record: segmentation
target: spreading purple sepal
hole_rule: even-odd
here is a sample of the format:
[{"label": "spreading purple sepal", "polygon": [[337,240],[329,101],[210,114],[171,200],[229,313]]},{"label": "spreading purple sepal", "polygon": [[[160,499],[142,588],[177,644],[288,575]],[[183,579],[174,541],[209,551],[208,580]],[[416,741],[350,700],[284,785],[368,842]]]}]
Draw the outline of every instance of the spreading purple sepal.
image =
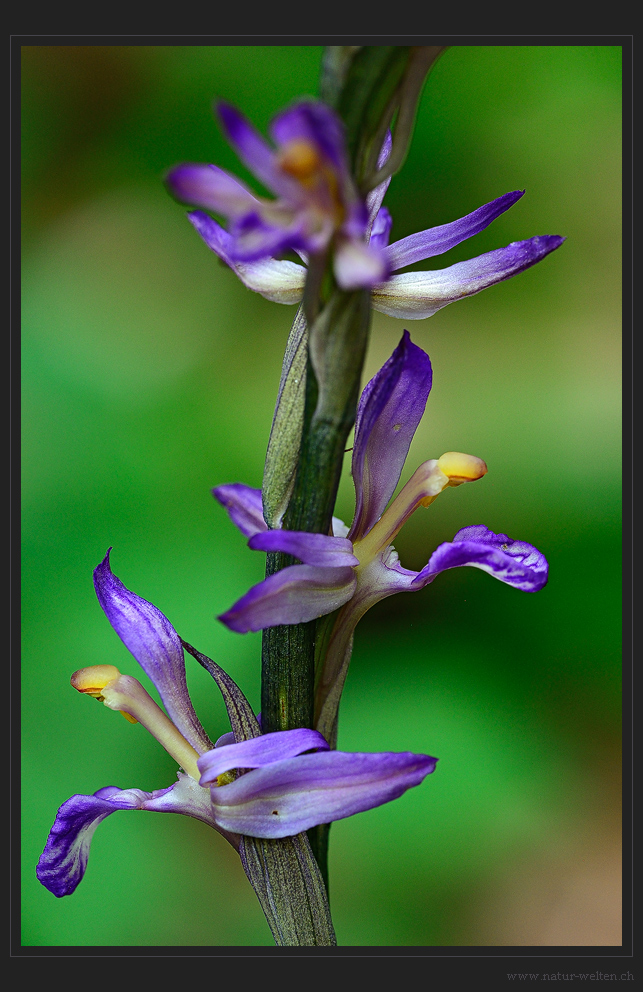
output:
[{"label": "spreading purple sepal", "polygon": [[200,785],[204,786],[216,782],[217,777],[230,770],[243,768],[248,769],[262,767],[275,762],[295,757],[307,751],[329,749],[328,743],[320,733],[312,729],[301,728],[285,731],[278,731],[246,741],[222,746],[217,742],[215,749],[202,756],[197,763],[201,774]]},{"label": "spreading purple sepal", "polygon": [[229,831],[257,837],[274,838],[294,835],[320,824],[335,821],[378,806],[398,798],[408,789],[421,783],[436,768],[437,758],[409,753],[350,753],[334,751],[319,751],[275,762],[248,772],[229,784],[211,788],[213,811],[219,826]]},{"label": "spreading purple sepal", "polygon": [[485,229],[499,216],[516,203],[524,194],[524,190],[510,192],[482,206],[459,220],[415,233],[388,246],[385,253],[392,271],[422,260],[442,254]]},{"label": "spreading purple sepal", "polygon": [[259,200],[244,184],[217,166],[191,163],[186,163],[171,169],[166,178],[166,183],[171,194],[182,203],[201,207],[232,218],[240,217],[258,208]]},{"label": "spreading purple sepal", "polygon": [[36,869],[37,879],[58,898],[71,894],[82,879],[86,869],[92,837],[97,827],[108,815],[119,810],[144,810],[179,813],[197,818],[220,831],[238,848],[239,838],[220,828],[212,812],[209,792],[188,776],[179,772],[179,780],[171,787],[149,793],[136,789],[120,790],[113,786],[102,788],[92,795],[75,795],[61,805]]},{"label": "spreading purple sepal", "polygon": [[441,270],[430,270],[394,275],[373,288],[372,301],[373,308],[390,316],[406,319],[423,319],[429,317],[448,304],[475,294],[520,273],[537,263],[561,245],[566,239],[560,236],[546,235],[512,243],[506,247],[492,251]]},{"label": "spreading purple sepal", "polygon": [[208,215],[201,211],[193,211],[188,214],[188,219],[210,249],[231,268],[244,285],[249,289],[262,295],[270,301],[288,305],[296,304],[301,300],[307,271],[303,266],[291,261],[272,258],[265,258],[252,262],[239,262],[234,256],[234,240],[230,234]]},{"label": "spreading purple sepal", "polygon": [[316,533],[298,532],[275,529],[255,534],[248,542],[250,549],[268,552],[281,552],[289,554],[308,565],[318,565],[328,567],[357,566],[359,561],[352,552],[352,543],[347,538],[330,536]]},{"label": "spreading purple sepal", "polygon": [[220,485],[212,490],[213,495],[227,511],[232,521],[246,537],[251,537],[260,532],[268,530],[264,519],[261,490],[250,487],[240,483]]},{"label": "spreading purple sepal", "polygon": [[535,547],[525,542],[515,541],[504,534],[495,534],[482,524],[462,528],[455,536],[453,541],[440,545],[432,555],[427,565],[418,574],[411,584],[410,589],[421,588],[430,582],[442,571],[458,566],[472,566],[482,569],[501,581],[525,592],[536,592],[544,587],[548,578],[548,564],[544,555]]},{"label": "spreading purple sepal", "polygon": [[404,331],[401,341],[392,355],[364,389],[357,411],[352,461],[352,472],[356,493],[356,512],[350,535],[351,539],[362,537],[380,517],[396,487],[413,437],[424,411],[432,383],[431,363],[427,354],[411,342],[408,331]]},{"label": "spreading purple sepal", "polygon": [[252,124],[233,106],[221,100],[216,107],[224,132],[240,158],[252,173],[274,194],[288,199],[297,194],[297,184],[277,167],[275,161],[276,156],[274,151]]},{"label": "spreading purple sepal", "polygon": [[111,548],[102,562],[94,571],[94,585],[99,602],[114,630],[155,685],[171,720],[198,753],[209,750],[212,745],[196,715],[187,690],[184,655],[180,639],[170,622],[155,606],[129,590],[111,571],[109,559]]},{"label": "spreading purple sepal", "polygon": [[356,577],[353,567],[330,567],[303,565],[293,565],[275,573],[253,587],[227,611],[218,618],[230,629],[240,633],[262,630],[269,627],[307,622],[332,612],[347,602],[355,591]]}]

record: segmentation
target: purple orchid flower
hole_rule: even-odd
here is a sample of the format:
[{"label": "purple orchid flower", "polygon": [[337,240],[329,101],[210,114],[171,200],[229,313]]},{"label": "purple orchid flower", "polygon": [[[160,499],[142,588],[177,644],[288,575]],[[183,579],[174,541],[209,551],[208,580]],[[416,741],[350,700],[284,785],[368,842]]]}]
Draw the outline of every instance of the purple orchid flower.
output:
[{"label": "purple orchid flower", "polygon": [[[306,262],[306,253],[320,250],[336,232],[335,275],[341,288],[371,287],[373,309],[408,321],[430,317],[444,306],[477,293],[531,267],[560,246],[565,239],[556,235],[535,236],[440,270],[400,273],[401,268],[442,254],[480,232],[521,198],[525,191],[508,192],[458,220],[419,232],[388,245],[393,218],[382,203],[390,177],[367,195],[365,208],[359,201],[346,166],[342,127],[334,112],[321,103],[302,102],[281,113],[273,123],[272,133],[281,150],[274,152],[236,110],[224,104],[218,105],[225,130],[244,162],[280,199],[275,202],[261,201],[244,186],[216,166],[184,164],[169,172],[169,188],[177,199],[230,218],[230,233],[200,209],[187,216],[208,247],[236,273],[246,287],[274,302],[294,305],[302,300],[306,274],[306,266],[273,257],[288,247],[296,250]],[[391,138],[388,133],[377,164],[381,169],[390,154]],[[345,218],[336,229],[337,217]]]},{"label": "purple orchid flower", "polygon": [[482,569],[506,584],[530,593],[542,589],[548,578],[548,563],[534,546],[493,532],[483,525],[469,526],[459,531],[451,542],[442,543],[419,572],[402,567],[392,543],[404,523],[420,505],[429,506],[445,488],[481,478],[488,469],[482,459],[452,451],[422,464],[388,506],[399,480],[409,447],[424,411],[432,383],[431,361],[405,331],[396,351],[363,390],[357,412],[351,469],[356,493],[356,512],[350,529],[334,519],[332,536],[268,529],[262,515],[261,491],[239,484],[219,486],[213,492],[248,539],[250,549],[288,553],[300,561],[264,579],[219,617],[230,629],[243,633],[277,625],[299,623],[339,612],[330,627],[319,639],[325,644],[323,662],[318,672],[315,727],[332,743],[335,718],[348,663],[356,624],[371,606],[394,593],[419,591],[447,569],[467,565]]},{"label": "purple orchid flower", "polygon": [[219,248],[213,249],[246,280],[271,298],[287,295],[281,302],[296,302],[288,286],[296,280],[302,267],[290,262],[274,264],[272,257],[292,248],[305,258],[325,252],[332,245],[335,277],[342,289],[369,288],[388,276],[389,267],[385,253],[376,242],[369,243],[369,210],[358,194],[348,167],[343,123],[330,107],[315,100],[302,100],[281,112],[271,122],[270,133],[277,149],[271,147],[240,112],[224,101],[216,106],[226,136],[247,168],[278,198],[274,200],[261,199],[237,179],[216,166],[186,163],[173,168],[166,177],[169,190],[180,201],[204,208],[229,219],[229,234],[202,212],[190,217],[206,239],[208,230]]},{"label": "purple orchid flower", "polygon": [[[220,832],[243,856],[243,837],[277,838],[295,836],[316,825],[346,817],[397,798],[435,769],[437,758],[409,753],[344,753],[331,750],[320,732],[304,728],[264,735],[243,693],[223,670],[182,641],[166,617],[150,603],[128,590],[111,571],[108,554],[93,574],[98,599],[112,626],[155,685],[169,715],[164,713],[137,680],[108,665],[91,666],[73,674],[71,685],[147,728],[181,766],[176,784],[152,792],[108,786],[91,795],[74,795],[60,807],[35,873],[43,885],[58,897],[73,893],[85,873],[92,836],[98,824],[114,811],[139,809],[178,813],[198,818]],[[198,720],[189,698],[185,677],[184,646],[208,668],[223,694],[232,728],[213,745]]]}]

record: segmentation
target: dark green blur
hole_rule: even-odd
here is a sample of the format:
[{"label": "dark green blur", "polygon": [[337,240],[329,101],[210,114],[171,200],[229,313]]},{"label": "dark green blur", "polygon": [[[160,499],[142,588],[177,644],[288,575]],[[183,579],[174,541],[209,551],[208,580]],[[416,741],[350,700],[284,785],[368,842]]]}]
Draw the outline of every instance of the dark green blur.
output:
[{"label": "dark green blur", "polygon": [[[366,378],[388,358],[405,328],[433,360],[434,384],[402,481],[425,459],[456,449],[485,458],[490,472],[479,482],[446,492],[428,510],[416,513],[395,542],[404,566],[420,569],[436,546],[465,525],[481,523],[538,546],[550,560],[550,583],[537,595],[520,594],[474,569],[453,569],[420,593],[385,600],[361,622],[341,710],[339,747],[346,750],[411,750],[439,757],[436,773],[396,802],[333,825],[329,863],[333,914],[339,945],[516,945],[618,944],[620,759],[620,441],[621,51],[617,46],[451,47],[432,70],[421,101],[412,148],[384,201],[394,216],[393,239],[457,218],[511,189],[527,189],[524,197],[488,229],[443,257],[415,266],[437,268],[536,234],[563,234],[567,243],[528,272],[421,321],[404,323],[374,313]],[[171,785],[177,766],[145,731],[73,691],[68,677],[85,664],[112,663],[150,685],[110,627],[94,596],[91,572],[112,545],[112,568],[127,586],[159,607],[187,641],[222,665],[259,709],[261,635],[234,635],[215,619],[264,574],[265,555],[250,551],[209,490],[224,481],[260,485],[283,352],[295,310],[251,294],[212,256],[163,186],[164,171],[180,161],[217,162],[258,188],[227,145],[210,112],[214,97],[235,103],[264,131],[274,112],[301,95],[316,95],[322,49],[315,47],[31,47],[23,50],[23,944],[45,946],[272,945],[271,935],[236,854],[216,832],[187,817],[117,812],[97,828],[86,876],[74,896],[58,900],[36,881],[34,869],[58,806],[70,796],[113,785],[151,790]],[[207,673],[188,657],[188,678],[197,712],[213,740],[228,729],[222,700]],[[353,506],[347,455],[336,514],[350,522]]]}]

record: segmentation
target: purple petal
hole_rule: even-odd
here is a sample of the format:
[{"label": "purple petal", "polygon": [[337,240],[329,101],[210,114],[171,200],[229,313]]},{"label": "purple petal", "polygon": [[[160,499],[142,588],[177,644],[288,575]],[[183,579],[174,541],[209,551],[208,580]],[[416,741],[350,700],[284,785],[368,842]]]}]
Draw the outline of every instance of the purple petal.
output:
[{"label": "purple petal", "polygon": [[[116,787],[106,787],[91,795],[75,795],[65,802],[59,810],[36,869],[36,874],[40,882],[57,897],[71,894],[80,882],[86,870],[92,836],[99,823],[112,813],[121,810],[140,809],[163,812],[176,812],[194,817],[220,830],[212,814],[209,792],[201,787],[187,775],[179,774],[179,781],[169,788],[148,793],[138,789],[120,790]],[[238,838],[228,837],[231,842],[238,846]]]},{"label": "purple petal", "polygon": [[231,105],[220,101],[216,107],[226,136],[235,149],[239,157],[253,174],[270,190],[277,195],[290,200],[297,189],[297,184],[279,169],[276,163],[276,154],[261,135],[239,111]]},{"label": "purple petal", "polygon": [[[368,223],[367,236],[371,234],[371,228],[374,234],[374,224],[392,177],[388,176],[383,182],[368,193],[366,197],[366,204],[369,219]],[[377,169],[380,170],[384,165],[390,154],[392,146],[392,136],[390,130],[388,130],[378,158]]]},{"label": "purple petal", "polygon": [[306,564],[331,567],[359,566],[359,561],[353,553],[351,542],[347,538],[327,536],[323,534],[291,531],[275,529],[263,532],[252,537],[248,543],[251,549],[272,552],[280,551],[291,555]]},{"label": "purple petal", "polygon": [[412,343],[408,331],[404,331],[401,341],[391,357],[367,385],[362,393],[357,412],[352,463],[352,473],[356,491],[356,510],[354,522],[349,536],[353,539],[363,537],[382,514],[397,485],[410,444],[424,411],[432,383],[432,373],[430,360],[424,351]]},{"label": "purple petal", "polygon": [[514,204],[524,195],[524,191],[514,191],[500,197],[456,221],[425,230],[409,236],[390,245],[386,252],[391,270],[395,271],[405,266],[443,253],[485,229],[489,224]]},{"label": "purple petal", "polygon": [[388,315],[404,319],[423,319],[431,316],[443,307],[455,301],[475,294],[525,270],[538,262],[561,245],[566,238],[558,236],[538,236],[525,241],[515,242],[507,246],[440,270],[405,273],[391,276],[389,280],[374,287],[372,297],[373,308]]},{"label": "purple petal", "polygon": [[281,146],[294,141],[304,141],[316,145],[337,172],[345,172],[345,143],[343,123],[336,113],[324,103],[310,100],[299,102],[279,113],[272,121],[270,131],[272,139]]},{"label": "purple petal", "polygon": [[392,224],[392,218],[390,213],[386,207],[382,207],[379,211],[374,222],[370,239],[370,245],[382,250],[388,245]]},{"label": "purple petal", "polygon": [[293,730],[273,732],[247,741],[216,748],[201,757],[197,763],[202,776],[199,783],[203,786],[215,782],[218,776],[233,769],[262,767],[278,761],[291,758],[314,749],[329,750],[329,745],[321,734],[311,729],[302,728]]},{"label": "purple petal", "polygon": [[193,709],[187,689],[183,649],[178,635],[166,617],[153,605],[127,589],[111,570],[109,561],[110,549],[102,562],[94,571],[94,585],[99,602],[112,627],[152,681],[159,693],[170,719],[199,754],[213,747]]},{"label": "purple petal", "polygon": [[480,568],[501,581],[525,592],[535,592],[544,587],[548,578],[548,564],[543,554],[530,544],[513,540],[505,534],[496,534],[483,525],[465,527],[456,534],[453,541],[440,545],[433,554],[428,563],[413,582],[411,588],[420,588],[433,580],[437,574],[447,569],[465,565]]},{"label": "purple petal", "polygon": [[333,258],[333,268],[338,285],[343,289],[347,290],[372,287],[387,277],[389,270],[386,263],[384,252],[375,245],[356,239],[339,239]]},{"label": "purple petal", "polygon": [[226,484],[217,487],[212,490],[214,496],[227,511],[232,521],[246,537],[251,537],[256,534],[267,529],[263,516],[262,497],[260,489],[255,489],[240,483]]},{"label": "purple petal", "polygon": [[305,565],[293,565],[273,574],[255,586],[226,612],[218,618],[232,630],[243,633],[280,625],[294,624],[311,620],[332,612],[350,599],[354,592],[356,580],[353,568],[328,568]]},{"label": "purple petal", "polygon": [[[227,746],[235,743],[236,738],[234,732],[230,731],[220,736],[215,743],[215,748]],[[211,752],[207,752],[208,754]]]},{"label": "purple petal", "polygon": [[232,226],[231,231],[232,240],[228,247],[229,256],[237,261],[248,263],[276,255],[289,248],[311,251],[316,249],[318,240],[327,241],[333,228],[330,221],[312,233],[306,231],[306,218],[304,213],[285,209],[277,211],[255,211],[247,214]]},{"label": "purple petal", "polygon": [[238,180],[215,165],[208,165],[185,163],[171,170],[165,179],[172,195],[181,202],[204,208],[231,218],[239,217],[257,209],[260,204],[256,196]]},{"label": "purple petal", "polygon": [[200,211],[194,211],[188,214],[188,218],[208,247],[232,269],[246,287],[272,301],[289,305],[297,303],[301,300],[306,276],[306,268],[291,261],[268,258],[252,262],[239,262],[232,257],[234,253],[234,238],[207,214]]},{"label": "purple petal", "polygon": [[252,836],[274,838],[294,835],[319,824],[332,822],[378,806],[397,798],[411,787],[420,784],[427,775],[435,770],[437,758],[409,753],[352,753],[326,751],[290,758],[246,773],[230,784],[211,788],[213,811],[218,824],[228,830]]}]

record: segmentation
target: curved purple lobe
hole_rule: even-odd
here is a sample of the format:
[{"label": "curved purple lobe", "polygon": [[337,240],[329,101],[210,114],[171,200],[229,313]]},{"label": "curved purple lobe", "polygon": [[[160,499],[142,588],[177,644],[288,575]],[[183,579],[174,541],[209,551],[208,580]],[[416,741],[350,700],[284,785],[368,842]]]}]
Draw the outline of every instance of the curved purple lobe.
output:
[{"label": "curved purple lobe", "polygon": [[232,521],[246,537],[251,537],[260,532],[268,529],[263,516],[261,489],[255,489],[240,483],[220,485],[212,490],[213,495],[227,511]]},{"label": "curved purple lobe", "polygon": [[464,528],[455,535],[453,542],[441,544],[433,554],[428,563],[410,586],[420,588],[434,579],[436,575],[447,569],[465,565],[480,568],[501,581],[525,592],[535,592],[544,587],[548,578],[548,564],[544,555],[533,546],[525,542],[515,541],[504,534],[495,534],[482,524]]},{"label": "curved purple lobe", "polygon": [[296,103],[278,114],[273,120],[270,127],[270,135],[276,143],[282,146],[294,141],[304,141],[315,144],[337,171],[343,171],[345,159],[344,150],[345,145],[344,128],[340,119],[331,108],[321,102],[309,100]]},{"label": "curved purple lobe", "polygon": [[[179,781],[169,788],[148,793],[138,789],[120,790],[116,787],[105,787],[90,795],[74,795],[60,807],[36,869],[37,879],[57,897],[70,895],[81,881],[86,869],[92,837],[97,827],[108,815],[119,810],[144,810],[181,813],[201,820],[214,828],[219,829],[212,812],[209,792],[203,789],[187,775],[180,775]],[[238,838],[228,837],[231,843],[238,845]]]},{"label": "curved purple lobe", "polygon": [[234,743],[227,746],[218,747],[199,758],[198,767],[201,772],[200,784],[203,786],[216,781],[217,777],[227,771],[234,769],[263,767],[272,763],[293,757],[314,749],[328,750],[329,746],[324,737],[318,732],[311,729],[302,728],[292,730],[275,732],[238,743]]},{"label": "curved purple lobe", "polygon": [[363,537],[382,514],[397,485],[410,444],[424,411],[432,383],[432,370],[428,355],[412,343],[407,330],[391,357],[367,385],[362,393],[357,412],[352,463],[352,472],[356,493],[356,513],[349,537],[354,539]]},{"label": "curved purple lobe", "polygon": [[166,617],[152,604],[127,589],[111,570],[109,561],[110,549],[102,562],[94,571],[94,585],[99,602],[114,630],[153,682],[173,723],[199,754],[213,747],[193,709],[187,689],[183,649],[178,635]]},{"label": "curved purple lobe", "polygon": [[330,567],[359,566],[359,560],[353,553],[352,544],[347,538],[327,536],[323,534],[273,529],[254,535],[248,543],[250,549],[271,552],[282,552],[290,554],[305,564]]},{"label": "curved purple lobe", "polygon": [[293,565],[273,574],[252,588],[225,613],[217,618],[232,630],[241,633],[256,631],[270,627],[306,622],[332,612],[348,601],[354,593],[356,581],[353,567],[335,568],[301,565]]},{"label": "curved purple lobe", "polygon": [[409,753],[349,753],[334,751],[324,751],[291,758],[248,772],[229,785],[211,788],[213,811],[218,824],[228,830],[252,836],[274,838],[293,835],[322,823],[328,823],[383,804],[397,798],[411,787],[417,785],[436,768],[437,758]]},{"label": "curved purple lobe", "polygon": [[228,217],[239,217],[257,209],[259,202],[256,196],[237,179],[215,165],[186,163],[176,167],[169,172],[166,178],[166,184],[174,197],[184,203],[205,208]]},{"label": "curved purple lobe", "polygon": [[386,251],[391,270],[395,271],[405,266],[443,253],[485,229],[490,223],[516,203],[524,194],[524,190],[510,192],[486,204],[459,220],[415,233],[390,245]]}]

